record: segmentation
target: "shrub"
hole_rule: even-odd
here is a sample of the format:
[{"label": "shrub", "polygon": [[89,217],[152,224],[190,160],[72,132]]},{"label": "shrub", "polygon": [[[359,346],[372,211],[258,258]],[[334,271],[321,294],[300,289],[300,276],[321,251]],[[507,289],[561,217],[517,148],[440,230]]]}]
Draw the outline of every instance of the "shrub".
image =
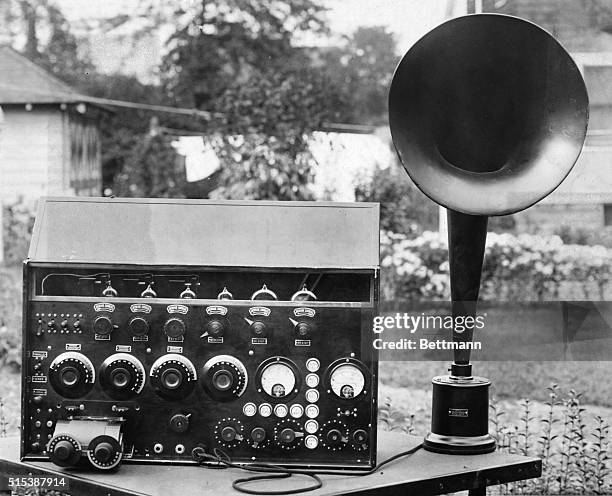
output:
[{"label": "shrub", "polygon": [[0,267],[0,368],[6,365],[16,371],[20,369],[21,363],[21,308],[22,296],[21,273],[20,267]]},{"label": "shrub", "polygon": [[[520,235],[488,233],[485,260],[483,266],[480,297],[484,300],[540,301],[548,299],[558,299],[563,285],[569,282],[579,289],[583,299],[604,299],[611,278],[612,250],[601,246],[567,245],[558,236]],[[447,241],[437,233],[427,232],[414,239],[391,233],[385,233],[381,236],[382,294],[384,298],[415,301],[422,300],[448,299],[449,295]]]},{"label": "shrub", "polygon": [[395,163],[386,168],[377,167],[373,172],[371,180],[359,184],[355,189],[355,197],[357,201],[380,202],[380,224],[382,230],[411,235],[419,232],[423,229],[433,229],[438,224],[438,206],[433,202],[427,199],[417,188],[398,164]]},{"label": "shrub", "polygon": [[34,209],[29,206],[21,200],[11,204],[4,205],[2,214],[2,223],[4,247],[4,260],[6,265],[20,264],[26,258],[30,241],[35,214]]}]

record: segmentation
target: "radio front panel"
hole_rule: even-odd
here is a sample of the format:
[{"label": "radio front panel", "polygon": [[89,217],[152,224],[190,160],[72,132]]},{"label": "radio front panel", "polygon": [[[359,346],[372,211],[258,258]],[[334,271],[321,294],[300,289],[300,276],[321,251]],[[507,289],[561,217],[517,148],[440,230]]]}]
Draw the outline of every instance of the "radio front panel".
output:
[{"label": "radio front panel", "polygon": [[[220,271],[115,270],[104,272],[104,267],[86,268],[50,267],[25,266],[31,290],[26,306],[23,454],[26,459],[51,459],[72,466],[77,452],[98,468],[112,468],[120,452],[122,461],[155,462],[190,462],[193,447],[220,448],[235,461],[245,463],[263,460],[284,465],[370,467],[375,463],[377,359],[367,338],[373,315],[374,273],[369,271],[288,273]],[[302,284],[302,300],[289,300],[304,280],[310,281],[313,292]],[[252,300],[229,299],[231,291],[251,293]],[[352,301],[322,301],[340,292]],[[107,441],[102,448],[88,447],[98,437]],[[101,432],[114,428],[115,432],[111,437]],[[286,300],[258,299],[278,297],[277,292]],[[67,459],[58,461],[56,451]],[[307,299],[316,292],[320,299]]]}]

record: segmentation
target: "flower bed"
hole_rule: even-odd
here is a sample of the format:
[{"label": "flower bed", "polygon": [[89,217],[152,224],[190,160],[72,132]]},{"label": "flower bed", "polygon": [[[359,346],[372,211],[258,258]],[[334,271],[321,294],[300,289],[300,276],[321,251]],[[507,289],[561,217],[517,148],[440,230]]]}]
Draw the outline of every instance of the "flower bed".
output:
[{"label": "flower bed", "polygon": [[[563,299],[585,299],[602,300],[606,298],[612,273],[612,249],[601,246],[592,246],[564,244],[559,236],[520,235],[488,233],[480,296],[484,300],[513,301],[537,301]],[[435,232],[424,232],[421,236],[411,239],[392,233],[381,233],[382,298],[386,300],[406,300],[415,301],[448,299],[450,291],[448,274],[449,270],[446,238]]]}]

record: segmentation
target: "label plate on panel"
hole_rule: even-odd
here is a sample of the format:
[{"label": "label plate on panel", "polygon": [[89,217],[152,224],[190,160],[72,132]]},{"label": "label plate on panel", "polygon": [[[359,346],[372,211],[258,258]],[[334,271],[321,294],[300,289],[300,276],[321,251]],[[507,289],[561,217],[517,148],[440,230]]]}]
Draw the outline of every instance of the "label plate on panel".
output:
[{"label": "label plate on panel", "polygon": [[105,303],[98,303],[94,304],[94,311],[99,312],[114,312],[115,308],[115,305],[111,303],[103,302]]},{"label": "label plate on panel", "polygon": [[167,313],[170,314],[183,314],[183,315],[188,313],[188,307],[184,305],[174,304],[167,306]]},{"label": "label plate on panel", "polygon": [[249,310],[249,314],[252,316],[269,316],[271,312],[270,308],[260,306],[256,306],[254,307],[250,307]]},{"label": "label plate on panel", "polygon": [[130,307],[131,312],[134,313],[144,313],[148,314],[152,311],[152,307],[147,304],[140,303],[136,304],[132,304]]}]

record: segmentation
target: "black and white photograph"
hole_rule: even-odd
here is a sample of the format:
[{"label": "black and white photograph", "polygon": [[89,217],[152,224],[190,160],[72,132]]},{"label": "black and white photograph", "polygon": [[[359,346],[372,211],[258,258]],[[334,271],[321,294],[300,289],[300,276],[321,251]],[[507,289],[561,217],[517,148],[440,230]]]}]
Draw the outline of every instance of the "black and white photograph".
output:
[{"label": "black and white photograph", "polygon": [[464,496],[612,495],[612,0],[0,0],[0,495],[19,496],[459,495]]}]

